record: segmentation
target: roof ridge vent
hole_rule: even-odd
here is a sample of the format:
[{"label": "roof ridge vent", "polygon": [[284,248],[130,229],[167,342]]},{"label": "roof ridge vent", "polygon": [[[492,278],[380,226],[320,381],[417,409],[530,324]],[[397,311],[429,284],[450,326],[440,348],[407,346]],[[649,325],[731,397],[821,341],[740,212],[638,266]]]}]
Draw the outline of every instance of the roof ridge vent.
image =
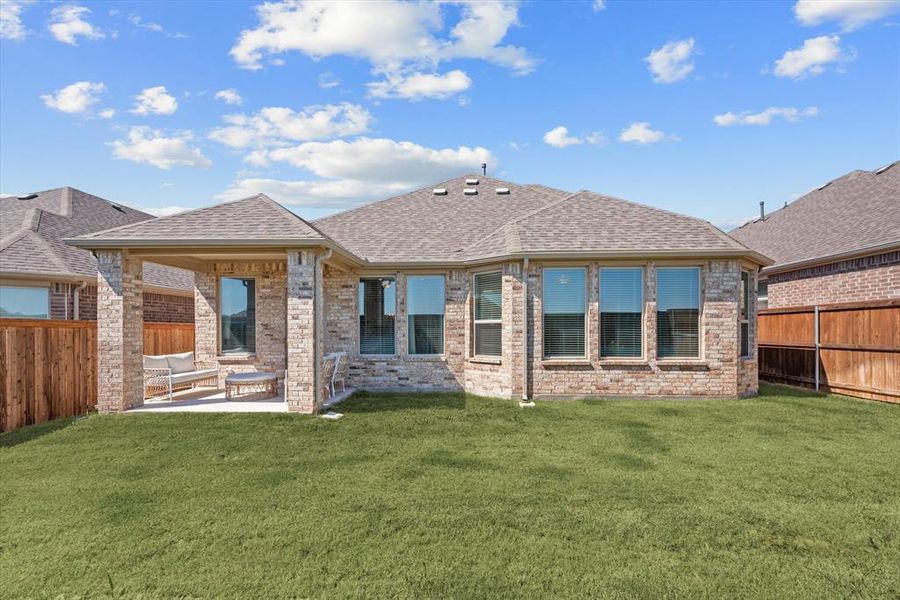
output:
[{"label": "roof ridge vent", "polygon": [[897,164],[897,162],[900,162],[900,161],[896,161],[887,164],[879,168],[874,171],[875,174],[880,174],[885,171]]},{"label": "roof ridge vent", "polygon": [[447,195],[447,189],[445,188],[434,188],[433,191],[433,195]]},{"label": "roof ridge vent", "polygon": [[510,193],[510,189],[507,187],[497,187],[495,190],[496,194],[501,195],[507,195]]},{"label": "roof ridge vent", "polygon": [[479,183],[479,179],[475,178],[467,178],[465,183],[467,184],[465,185],[478,185]]},{"label": "roof ridge vent", "polygon": [[17,198],[19,200],[30,200],[38,197],[38,194],[34,193],[32,193],[28,194],[18,195]]},{"label": "roof ridge vent", "polygon": [[817,188],[817,192],[818,191],[822,190],[829,186],[834,182],[830,181]]},{"label": "roof ridge vent", "polygon": [[464,194],[467,195],[476,195],[478,194],[478,190],[474,188],[465,188],[464,190]]}]

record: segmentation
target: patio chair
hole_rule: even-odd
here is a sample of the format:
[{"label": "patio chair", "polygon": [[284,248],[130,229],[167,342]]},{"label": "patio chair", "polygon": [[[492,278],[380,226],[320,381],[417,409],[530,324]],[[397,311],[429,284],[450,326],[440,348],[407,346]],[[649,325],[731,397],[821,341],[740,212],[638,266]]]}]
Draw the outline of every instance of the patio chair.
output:
[{"label": "patio chair", "polygon": [[335,354],[328,354],[323,358],[322,382],[324,387],[325,397],[329,399],[333,394],[332,378],[334,374],[337,358]]},{"label": "patio chair", "polygon": [[333,374],[331,380],[331,388],[332,394],[336,394],[336,386],[339,382],[342,393],[345,389],[345,381],[348,375],[349,367],[349,355],[345,352],[338,352],[334,354],[336,358],[336,362]]},{"label": "patio chair", "polygon": [[216,363],[196,361],[193,352],[152,356],[143,355],[143,371],[144,397],[149,398],[155,396],[166,395],[170,401],[173,397],[173,390],[188,387],[193,388],[200,384],[211,385],[217,385],[218,377],[218,369]]}]

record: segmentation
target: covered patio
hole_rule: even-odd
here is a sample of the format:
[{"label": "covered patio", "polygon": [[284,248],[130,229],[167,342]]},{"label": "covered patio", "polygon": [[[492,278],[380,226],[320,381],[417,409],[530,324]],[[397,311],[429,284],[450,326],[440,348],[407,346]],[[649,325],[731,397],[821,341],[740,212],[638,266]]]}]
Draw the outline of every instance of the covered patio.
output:
[{"label": "covered patio", "polygon": [[[256,411],[316,413],[324,406],[328,395],[323,374],[323,265],[349,269],[361,262],[302,219],[261,194],[254,197],[83,236],[67,242],[93,251],[98,263],[98,410],[105,413],[139,409],[143,411],[251,412]],[[205,395],[166,402],[144,401],[143,324],[142,290],[144,261],[187,269],[194,272],[195,347],[193,361],[214,370],[215,384]],[[225,401],[223,389],[229,373],[272,372],[277,378],[277,397],[263,401]]]}]

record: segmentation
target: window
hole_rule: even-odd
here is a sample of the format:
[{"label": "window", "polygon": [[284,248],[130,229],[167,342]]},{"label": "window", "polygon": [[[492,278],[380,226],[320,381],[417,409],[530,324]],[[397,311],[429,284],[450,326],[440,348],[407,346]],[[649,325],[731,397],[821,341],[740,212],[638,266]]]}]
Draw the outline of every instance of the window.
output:
[{"label": "window", "polygon": [[359,292],[359,316],[360,354],[395,354],[395,341],[396,287],[394,278],[385,277],[383,278],[366,278],[360,279]]},{"label": "window", "polygon": [[220,341],[222,354],[250,354],[255,353],[255,311],[256,307],[255,288],[255,279],[249,278],[231,278],[221,277],[220,282]]},{"label": "window", "polygon": [[657,354],[659,358],[699,358],[699,283],[700,269],[695,267],[657,268]]},{"label": "window", "polygon": [[407,277],[408,347],[409,354],[422,354],[435,355],[443,353],[444,335],[445,284],[443,275],[435,276],[411,276]]},{"label": "window", "polygon": [[585,268],[546,268],[543,272],[543,352],[545,358],[568,357],[585,357]]},{"label": "window", "polygon": [[741,271],[740,305],[739,310],[740,334],[740,357],[750,357],[749,327],[750,279],[750,273],[746,271]]},{"label": "window", "polygon": [[760,280],[758,283],[758,289],[757,293],[758,299],[758,308],[763,309],[767,308],[768,294],[768,284],[767,280]]},{"label": "window", "polygon": [[41,319],[49,319],[49,288],[43,287],[0,286],[0,318]]},{"label": "window", "polygon": [[500,272],[476,274],[474,278],[474,355],[479,356],[502,356],[502,277]]},{"label": "window", "polygon": [[642,357],[643,275],[643,269],[639,267],[633,268],[600,268],[600,356],[604,358],[621,357]]}]

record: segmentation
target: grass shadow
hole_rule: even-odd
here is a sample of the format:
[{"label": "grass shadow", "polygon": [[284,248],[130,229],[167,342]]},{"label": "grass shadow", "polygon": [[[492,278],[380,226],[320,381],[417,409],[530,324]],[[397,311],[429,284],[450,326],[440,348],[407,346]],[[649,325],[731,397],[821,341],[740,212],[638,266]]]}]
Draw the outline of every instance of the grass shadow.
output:
[{"label": "grass shadow", "polygon": [[34,440],[63,429],[73,424],[79,419],[84,417],[68,417],[49,421],[44,423],[23,427],[7,433],[0,434],[0,448],[11,447]]},{"label": "grass shadow", "polygon": [[340,404],[341,411],[347,413],[364,413],[442,409],[465,410],[467,403],[465,394],[453,392],[421,393],[404,395],[375,393],[364,391],[358,391]]},{"label": "grass shadow", "polygon": [[798,398],[825,398],[829,394],[822,393],[818,393],[813,390],[801,387],[784,384],[766,383],[761,382],[759,386],[759,397],[774,396]]}]

